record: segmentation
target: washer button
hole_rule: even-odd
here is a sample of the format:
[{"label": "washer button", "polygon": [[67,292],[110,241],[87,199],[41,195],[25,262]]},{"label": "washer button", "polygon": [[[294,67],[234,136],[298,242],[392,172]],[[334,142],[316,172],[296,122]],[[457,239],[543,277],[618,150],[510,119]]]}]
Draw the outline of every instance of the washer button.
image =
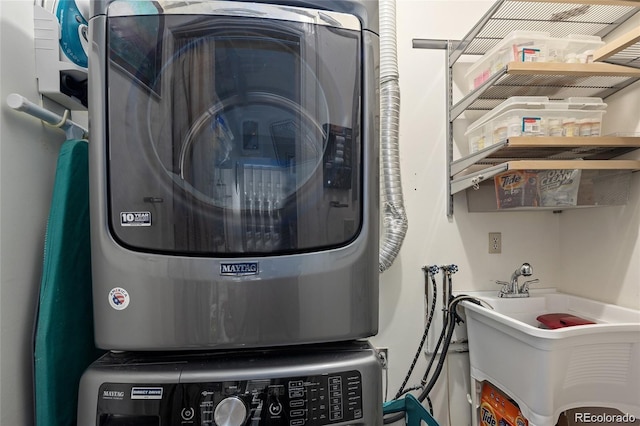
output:
[{"label": "washer button", "polygon": [[181,412],[181,416],[183,420],[187,421],[192,420],[195,414],[195,410],[193,408],[189,407],[190,408],[183,408]]},{"label": "washer button", "polygon": [[282,412],[283,407],[282,406],[279,402],[272,402],[269,406],[269,413],[273,416],[279,416]]},{"label": "washer button", "polygon": [[217,406],[214,412],[214,419],[217,426],[239,426],[243,425],[247,417],[247,409],[243,401],[237,397],[234,396],[223,399]]}]

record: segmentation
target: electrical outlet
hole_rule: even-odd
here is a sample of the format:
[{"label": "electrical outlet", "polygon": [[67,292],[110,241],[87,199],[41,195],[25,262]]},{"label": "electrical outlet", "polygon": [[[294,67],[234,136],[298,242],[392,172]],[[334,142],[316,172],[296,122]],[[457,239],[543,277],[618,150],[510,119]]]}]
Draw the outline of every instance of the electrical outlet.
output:
[{"label": "electrical outlet", "polygon": [[388,367],[388,348],[384,347],[380,348],[376,348],[376,350],[381,361],[382,367],[385,371]]},{"label": "electrical outlet", "polygon": [[489,235],[489,248],[488,250],[489,254],[497,254],[501,253],[502,248],[501,233],[499,232],[491,232],[487,235]]}]

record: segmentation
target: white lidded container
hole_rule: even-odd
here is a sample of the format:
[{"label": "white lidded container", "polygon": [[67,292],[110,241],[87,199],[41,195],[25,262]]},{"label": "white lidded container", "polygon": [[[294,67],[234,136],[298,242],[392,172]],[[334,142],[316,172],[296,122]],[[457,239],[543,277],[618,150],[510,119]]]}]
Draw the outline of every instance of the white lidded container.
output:
[{"label": "white lidded container", "polygon": [[574,97],[563,100],[554,101],[542,96],[518,96],[509,98],[471,125],[464,134],[468,140],[470,154],[492,145],[502,142],[511,137],[520,136],[600,136],[600,129],[603,115],[607,106],[600,97]]},{"label": "white lidded container", "polygon": [[473,91],[484,83],[494,74],[503,68],[510,62],[553,62],[582,63],[593,62],[593,51],[604,45],[600,37],[584,35],[569,35],[563,38],[557,38],[551,37],[549,32],[539,31],[521,31],[517,30],[510,33],[486,53],[476,62],[471,66],[465,76],[469,91]]}]

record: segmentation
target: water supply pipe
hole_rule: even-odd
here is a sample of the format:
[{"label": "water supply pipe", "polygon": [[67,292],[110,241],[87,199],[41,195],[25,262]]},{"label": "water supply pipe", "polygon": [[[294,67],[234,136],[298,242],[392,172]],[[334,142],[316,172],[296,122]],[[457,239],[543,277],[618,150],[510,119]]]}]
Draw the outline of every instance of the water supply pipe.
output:
[{"label": "water supply pipe", "polygon": [[396,0],[380,0],[379,4],[380,18],[380,84],[381,112],[380,128],[381,162],[381,187],[383,219],[383,232],[380,244],[379,259],[379,272],[383,272],[391,266],[399,252],[408,228],[408,223],[404,205],[400,169],[399,142],[399,130],[400,98],[396,32]]}]

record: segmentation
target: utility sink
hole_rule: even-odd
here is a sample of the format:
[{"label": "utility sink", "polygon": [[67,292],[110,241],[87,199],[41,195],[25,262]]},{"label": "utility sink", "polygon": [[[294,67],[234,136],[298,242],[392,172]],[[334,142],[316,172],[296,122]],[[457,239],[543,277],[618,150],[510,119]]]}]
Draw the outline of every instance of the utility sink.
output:
[{"label": "utility sink", "polygon": [[[488,380],[516,401],[531,426],[554,426],[560,414],[567,409],[583,407],[612,407],[640,419],[640,311],[561,293],[552,289],[532,290],[528,298],[500,298],[497,291],[460,292],[485,301],[482,306],[469,301],[462,302],[466,319],[472,379],[480,382]],[[543,329],[536,319],[540,314],[563,313],[574,315],[595,323],[556,329]]]}]

